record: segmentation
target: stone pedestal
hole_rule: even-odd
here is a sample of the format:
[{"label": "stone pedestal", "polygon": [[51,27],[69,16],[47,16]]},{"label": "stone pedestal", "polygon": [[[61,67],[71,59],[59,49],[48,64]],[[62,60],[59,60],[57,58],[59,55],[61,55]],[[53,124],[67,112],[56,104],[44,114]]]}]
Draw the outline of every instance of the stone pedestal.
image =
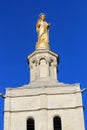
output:
[{"label": "stone pedestal", "polygon": [[36,85],[36,82],[41,82],[45,81],[43,82],[49,82],[47,83],[52,82],[54,83],[57,82],[57,61],[58,55],[54,53],[51,51],[44,49],[41,50],[40,48],[39,50],[37,50],[30,55],[28,56],[28,60],[30,71],[30,83],[35,83]]}]

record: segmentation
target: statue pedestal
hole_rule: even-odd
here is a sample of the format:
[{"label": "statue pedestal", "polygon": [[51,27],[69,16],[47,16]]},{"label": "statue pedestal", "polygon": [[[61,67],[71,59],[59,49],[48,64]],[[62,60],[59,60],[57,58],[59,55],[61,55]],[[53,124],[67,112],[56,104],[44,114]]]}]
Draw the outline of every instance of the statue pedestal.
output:
[{"label": "statue pedestal", "polygon": [[58,56],[57,54],[53,52],[48,50],[49,49],[43,49],[43,46],[41,50],[40,48],[41,47],[37,48],[37,50],[33,52],[33,53],[28,56],[28,60],[30,71],[30,82],[35,82],[33,83],[40,82],[57,82],[57,62]]},{"label": "statue pedestal", "polygon": [[39,49],[48,49],[49,51],[49,44],[44,42],[37,42],[36,45],[36,50]]}]

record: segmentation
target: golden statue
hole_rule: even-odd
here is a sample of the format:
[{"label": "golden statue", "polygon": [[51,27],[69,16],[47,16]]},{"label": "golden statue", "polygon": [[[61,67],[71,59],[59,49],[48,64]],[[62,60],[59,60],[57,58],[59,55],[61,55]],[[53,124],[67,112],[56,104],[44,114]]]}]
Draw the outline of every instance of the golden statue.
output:
[{"label": "golden statue", "polygon": [[36,25],[36,31],[38,34],[38,42],[36,44],[36,49],[42,48],[43,50],[43,48],[48,49],[49,49],[49,35],[48,37],[49,29],[48,31],[50,24],[45,21],[45,16],[46,18],[45,14],[40,14],[39,18]]}]

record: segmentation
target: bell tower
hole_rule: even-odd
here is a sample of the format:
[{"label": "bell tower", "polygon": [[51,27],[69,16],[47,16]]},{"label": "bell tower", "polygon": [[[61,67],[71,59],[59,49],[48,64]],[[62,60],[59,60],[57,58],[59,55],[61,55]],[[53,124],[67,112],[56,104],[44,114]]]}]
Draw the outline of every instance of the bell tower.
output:
[{"label": "bell tower", "polygon": [[57,79],[57,73],[58,59],[59,59],[58,55],[53,52],[50,50],[49,35],[49,30],[50,24],[46,21],[45,17],[46,18],[45,14],[40,14],[36,26],[36,30],[38,35],[38,39],[36,43],[36,47],[34,52],[27,57],[30,70],[30,83],[26,85],[20,86],[22,87],[12,88],[7,88],[6,91],[5,99],[4,118],[4,130],[85,130],[84,125],[83,107],[82,100],[82,94],[83,90],[80,89],[80,84],[68,84],[60,83]]}]

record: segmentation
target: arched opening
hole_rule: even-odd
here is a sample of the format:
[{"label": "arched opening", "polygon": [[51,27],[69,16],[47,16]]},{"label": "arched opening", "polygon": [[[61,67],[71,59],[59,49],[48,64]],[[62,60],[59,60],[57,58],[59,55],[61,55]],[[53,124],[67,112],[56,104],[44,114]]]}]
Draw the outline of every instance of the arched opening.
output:
[{"label": "arched opening", "polygon": [[54,70],[53,66],[54,62],[53,59],[50,59],[49,67],[50,67],[49,71],[51,79],[52,78],[54,78]]},{"label": "arched opening", "polygon": [[54,116],[53,123],[54,130],[62,130],[61,121],[60,117],[58,116],[56,116],[55,118]]},{"label": "arched opening", "polygon": [[27,121],[27,130],[35,130],[35,124],[33,119],[31,118],[30,117]]},{"label": "arched opening", "polygon": [[41,78],[43,77],[47,77],[48,69],[48,67],[47,62],[45,58],[41,58],[39,62],[39,74]]}]

